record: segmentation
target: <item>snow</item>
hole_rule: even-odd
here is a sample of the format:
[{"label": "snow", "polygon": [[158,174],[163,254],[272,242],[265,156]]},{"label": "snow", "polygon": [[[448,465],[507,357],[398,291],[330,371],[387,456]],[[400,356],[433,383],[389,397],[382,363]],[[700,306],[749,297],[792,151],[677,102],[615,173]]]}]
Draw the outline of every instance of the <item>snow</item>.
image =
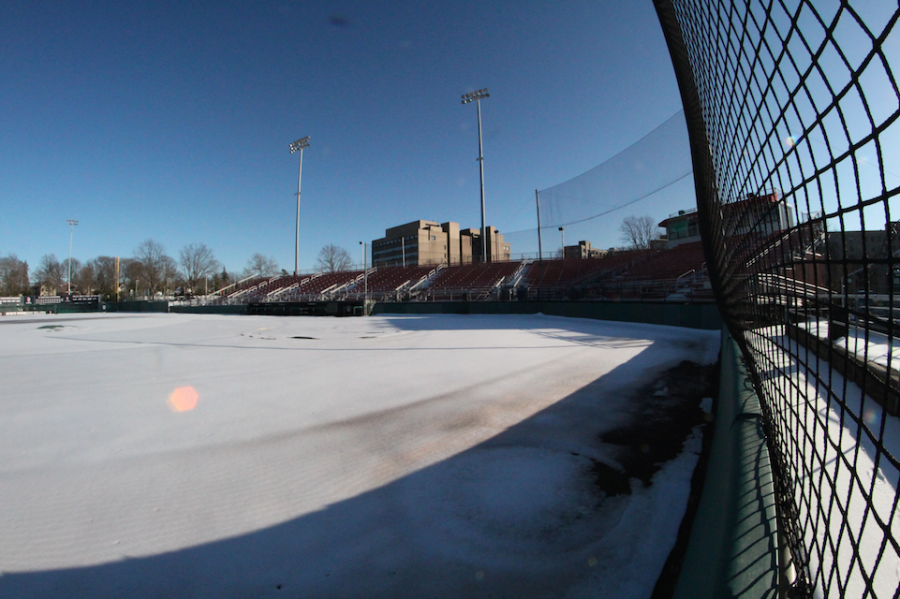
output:
[{"label": "snow", "polygon": [[[752,337],[754,346],[774,361],[783,372],[769,371],[762,384],[786,398],[781,410],[789,427],[799,434],[787,441],[789,459],[797,464],[803,474],[796,483],[800,522],[804,524],[805,544],[811,555],[811,571],[826,578],[832,594],[838,592],[837,580],[831,578],[831,567],[836,564],[840,579],[845,585],[840,596],[865,597],[866,579],[870,580],[876,597],[893,597],[900,583],[900,556],[888,538],[900,539],[900,521],[895,513],[900,473],[875,446],[874,439],[880,439],[884,451],[894,456],[900,455],[900,420],[885,413],[878,403],[864,395],[856,384],[848,382],[826,362],[784,335],[782,328],[774,327]],[[815,596],[824,596],[825,585],[820,577],[813,581]],[[860,547],[855,558],[851,540]]]},{"label": "snow", "polygon": [[0,597],[151,597],[410,596],[649,597],[680,525],[700,444],[697,430],[683,452],[657,472],[650,487],[632,480],[632,494],[606,497],[595,487],[591,467],[597,461],[617,467],[615,449],[599,441],[599,434],[630,422],[636,392],[661,373],[684,360],[712,363],[718,350],[718,332],[543,316],[451,316],[344,318],[299,318],[158,314],[24,318],[0,322],[0,506]]},{"label": "snow", "polygon": [[[851,324],[847,336],[835,340],[834,344],[865,361],[876,363],[886,368],[890,367],[896,370],[900,361],[900,340],[895,339],[890,342],[887,335],[855,326]],[[827,320],[817,320],[798,324],[798,326],[818,337],[824,339],[828,337],[829,324]]]}]

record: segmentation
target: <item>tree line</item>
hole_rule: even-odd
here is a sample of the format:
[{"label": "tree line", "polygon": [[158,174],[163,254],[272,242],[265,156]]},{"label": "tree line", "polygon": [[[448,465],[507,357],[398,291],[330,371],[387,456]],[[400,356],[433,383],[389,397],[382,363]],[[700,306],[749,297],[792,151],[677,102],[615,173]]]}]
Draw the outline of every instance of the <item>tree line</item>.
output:
[{"label": "tree line", "polygon": [[287,273],[279,269],[276,260],[258,253],[252,255],[243,271],[237,278],[222,265],[209,247],[202,243],[188,244],[179,251],[177,258],[168,255],[163,245],[152,239],[146,239],[134,249],[133,255],[119,260],[118,281],[116,274],[116,257],[100,256],[83,262],[75,258],[60,260],[53,254],[43,255],[36,269],[30,271],[28,263],[11,253],[5,257],[0,257],[0,296],[48,295],[76,294],[99,295],[108,300],[115,299],[118,289],[120,297],[146,298],[161,294],[196,295],[214,292],[233,284],[238,280],[252,276],[270,276]]}]

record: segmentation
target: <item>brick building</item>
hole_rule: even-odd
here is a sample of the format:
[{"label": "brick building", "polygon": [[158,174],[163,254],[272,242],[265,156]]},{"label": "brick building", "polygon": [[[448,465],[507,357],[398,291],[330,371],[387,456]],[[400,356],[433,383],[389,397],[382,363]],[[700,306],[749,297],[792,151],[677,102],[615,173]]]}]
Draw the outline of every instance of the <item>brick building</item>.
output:
[{"label": "brick building", "polygon": [[[459,223],[449,222],[441,224],[434,221],[418,220],[405,224],[386,229],[384,238],[372,240],[372,261],[374,266],[403,265],[410,266],[436,264],[459,264],[483,261],[481,257],[481,229],[460,229]],[[488,262],[509,261],[511,254],[509,245],[495,227],[486,227]]]}]

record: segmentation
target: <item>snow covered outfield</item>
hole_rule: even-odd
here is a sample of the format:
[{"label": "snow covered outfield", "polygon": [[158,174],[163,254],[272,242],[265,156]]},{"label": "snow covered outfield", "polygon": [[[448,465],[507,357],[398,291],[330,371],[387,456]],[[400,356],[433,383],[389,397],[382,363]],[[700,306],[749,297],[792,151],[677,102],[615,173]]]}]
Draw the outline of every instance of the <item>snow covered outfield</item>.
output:
[{"label": "snow covered outfield", "polygon": [[665,465],[649,488],[632,482],[633,494],[604,498],[597,490],[592,472],[597,462],[617,466],[615,448],[599,442],[599,435],[633,420],[634,395],[661,372],[685,359],[711,363],[718,349],[718,332],[538,316],[442,316],[339,319],[173,315],[97,316],[0,324],[0,505],[0,597],[301,596],[649,596],[679,526],[696,457],[690,450]]}]

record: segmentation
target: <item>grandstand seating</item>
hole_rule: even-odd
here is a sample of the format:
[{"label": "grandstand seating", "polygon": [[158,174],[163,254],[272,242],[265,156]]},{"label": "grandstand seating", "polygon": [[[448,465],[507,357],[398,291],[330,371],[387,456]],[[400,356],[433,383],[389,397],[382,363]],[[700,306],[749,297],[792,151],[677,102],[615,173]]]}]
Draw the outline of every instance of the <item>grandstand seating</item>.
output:
[{"label": "grandstand seating", "polygon": [[522,262],[497,262],[493,263],[485,263],[467,264],[447,267],[440,271],[432,282],[429,289],[433,295],[439,292],[454,290],[464,291],[475,294],[488,292],[515,274],[522,266]]},{"label": "grandstand seating", "polygon": [[297,293],[302,294],[320,294],[338,287],[347,285],[363,274],[362,271],[343,271],[332,273],[323,273],[318,276],[312,277],[309,281],[305,282],[298,288]]},{"label": "grandstand seating", "polygon": [[548,260],[533,263],[528,269],[525,275],[526,284],[532,288],[541,288],[548,289],[575,286],[596,276],[606,274],[613,274],[646,257],[653,252],[647,250],[612,252],[600,258],[568,258],[560,260]]},{"label": "grandstand seating", "polygon": [[311,275],[289,275],[274,278],[259,286],[252,294],[255,296],[264,296],[273,295],[287,288],[300,284],[304,281],[309,279]]},{"label": "grandstand seating", "polygon": [[475,300],[501,297],[502,290],[508,290],[502,297],[527,297],[531,299],[690,299],[703,301],[712,299],[703,251],[700,242],[682,244],[668,250],[635,250],[612,252],[600,258],[572,258],[538,261],[480,263],[446,266],[440,265],[379,267],[368,270],[367,285],[362,270],[255,278],[243,282],[230,292],[226,301],[298,301],[360,297],[365,290],[375,300]]},{"label": "grandstand seating", "polygon": [[370,273],[365,284],[361,280],[356,282],[351,291],[360,292],[366,287],[369,293],[389,293],[416,283],[438,267],[434,265],[425,266],[391,267],[376,269],[374,273]]},{"label": "grandstand seating", "polygon": [[686,274],[700,271],[705,261],[703,250],[700,241],[682,244],[668,250],[650,256],[626,270],[623,275],[625,278],[636,281],[651,280],[665,280],[676,279]]},{"label": "grandstand seating", "polygon": [[233,289],[228,292],[226,297],[231,298],[236,298],[245,295],[247,295],[254,291],[260,286],[278,278],[277,276],[275,277],[255,277],[249,278],[237,284],[234,289]]}]

